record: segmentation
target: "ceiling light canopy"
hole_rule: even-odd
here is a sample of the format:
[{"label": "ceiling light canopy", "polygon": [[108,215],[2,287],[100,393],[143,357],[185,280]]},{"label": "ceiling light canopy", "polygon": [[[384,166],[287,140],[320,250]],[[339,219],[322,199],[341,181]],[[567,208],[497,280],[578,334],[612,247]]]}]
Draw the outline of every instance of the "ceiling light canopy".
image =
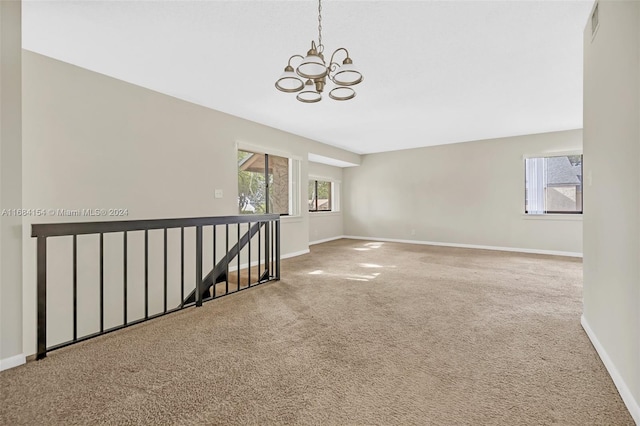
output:
[{"label": "ceiling light canopy", "polygon": [[[295,98],[304,103],[316,103],[322,99],[322,94],[328,79],[336,85],[328,94],[331,99],[343,101],[354,98],[356,93],[351,86],[356,85],[363,81],[363,75],[355,68],[346,48],[338,48],[332,54],[329,63],[325,63],[323,54],[324,48],[322,41],[322,18],[321,13],[322,9],[321,0],[318,0],[318,44],[311,42],[311,47],[306,56],[298,55],[291,56],[282,74],[275,84],[276,88],[282,92],[291,93],[299,92]],[[338,52],[343,52],[346,56],[341,65],[333,60]],[[294,71],[291,60],[298,57],[303,60]]]}]

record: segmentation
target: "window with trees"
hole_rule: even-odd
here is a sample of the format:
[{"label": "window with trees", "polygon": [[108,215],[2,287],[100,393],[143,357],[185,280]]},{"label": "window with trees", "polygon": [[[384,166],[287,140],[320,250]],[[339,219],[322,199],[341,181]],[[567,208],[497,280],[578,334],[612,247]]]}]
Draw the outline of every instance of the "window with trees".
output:
[{"label": "window with trees", "polygon": [[328,211],[332,211],[334,207],[333,198],[333,185],[331,181],[314,180],[310,180],[308,192],[309,196],[309,212]]},{"label": "window with trees", "polygon": [[555,156],[528,158],[525,161],[525,214],[582,214],[582,198],[583,189],[582,180],[582,155],[565,155],[563,156]]},{"label": "window with trees", "polygon": [[238,202],[240,214],[257,214],[276,213],[282,215],[295,214],[292,186],[293,170],[291,159],[275,155],[238,150]]}]

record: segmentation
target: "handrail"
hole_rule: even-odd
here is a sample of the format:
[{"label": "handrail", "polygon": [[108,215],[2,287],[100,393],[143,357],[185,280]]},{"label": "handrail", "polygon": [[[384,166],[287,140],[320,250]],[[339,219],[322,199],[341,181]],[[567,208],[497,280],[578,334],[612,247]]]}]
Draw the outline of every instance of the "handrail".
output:
[{"label": "handrail", "polygon": [[250,215],[228,216],[161,219],[130,220],[118,221],[55,223],[32,224],[32,237],[47,237],[92,234],[131,231],[140,231],[158,229],[187,227],[200,226],[223,225],[230,224],[264,222],[278,220],[281,216],[277,214],[265,214],[261,215]]}]

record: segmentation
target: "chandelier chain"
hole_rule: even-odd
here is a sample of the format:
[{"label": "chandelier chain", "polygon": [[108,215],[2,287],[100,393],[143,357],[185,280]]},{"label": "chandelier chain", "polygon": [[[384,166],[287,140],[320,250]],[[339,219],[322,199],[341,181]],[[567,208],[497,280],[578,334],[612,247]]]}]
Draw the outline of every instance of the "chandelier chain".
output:
[{"label": "chandelier chain", "polygon": [[322,46],[322,15],[321,17],[322,7],[321,0],[319,0],[318,3],[318,41],[319,47]]}]

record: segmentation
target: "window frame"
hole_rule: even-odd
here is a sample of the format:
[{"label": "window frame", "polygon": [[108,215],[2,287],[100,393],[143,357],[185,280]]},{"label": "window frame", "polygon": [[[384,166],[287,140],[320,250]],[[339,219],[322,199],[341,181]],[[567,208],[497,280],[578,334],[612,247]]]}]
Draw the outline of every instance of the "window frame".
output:
[{"label": "window frame", "polygon": [[[527,185],[527,160],[539,158],[551,158],[558,157],[581,156],[580,168],[581,166],[581,179],[580,184],[582,197],[584,193],[584,157],[582,151],[564,151],[560,152],[551,152],[528,155],[523,156],[523,166],[524,210],[524,216],[529,218],[542,217],[582,217],[584,210],[584,199],[582,198],[579,211],[546,210],[547,207],[545,202],[545,210],[541,213],[527,211],[527,193],[529,189]],[[545,189],[549,187],[546,185]]]},{"label": "window frame", "polygon": [[[336,192],[335,187],[335,182],[331,180],[325,178],[321,178],[309,177],[309,182],[315,182],[315,209],[309,209],[308,211],[311,213],[327,213],[336,212],[339,211],[335,209],[335,196]],[[330,184],[330,210],[318,210],[318,182],[325,182]]]},{"label": "window frame", "polygon": [[[289,188],[288,213],[278,213],[281,217],[289,219],[301,217],[301,205],[300,182],[301,173],[300,170],[301,158],[288,152],[275,150],[258,145],[250,144],[238,141],[236,144],[235,156],[236,160],[236,168],[238,167],[237,162],[238,151],[250,152],[256,154],[265,155],[265,206],[268,215],[269,209],[269,196],[270,187],[268,179],[268,158],[270,155],[288,159],[288,186]],[[242,213],[239,209],[238,204],[238,215],[250,215],[253,213]],[[239,198],[239,181],[237,191],[237,198]]]}]

